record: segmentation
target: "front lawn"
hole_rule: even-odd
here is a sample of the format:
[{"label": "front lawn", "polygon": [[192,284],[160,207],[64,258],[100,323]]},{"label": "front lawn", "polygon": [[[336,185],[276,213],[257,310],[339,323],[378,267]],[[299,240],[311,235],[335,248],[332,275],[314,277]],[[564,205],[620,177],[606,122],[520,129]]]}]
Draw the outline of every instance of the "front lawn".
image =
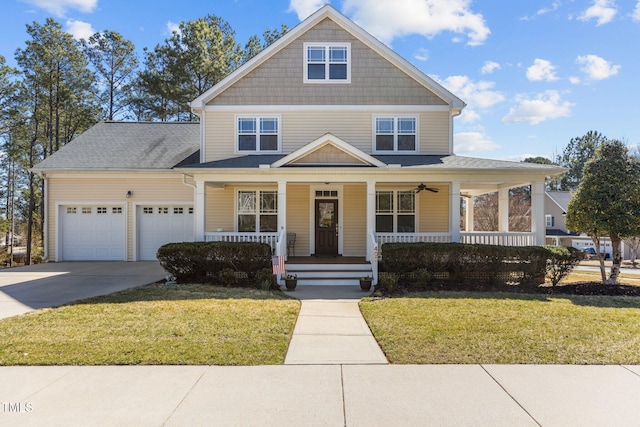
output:
[{"label": "front lawn", "polygon": [[640,364],[640,298],[630,297],[570,296],[554,296],[501,293],[445,292],[426,292],[385,299],[367,299],[360,302],[360,308],[375,337],[391,363],[404,364],[451,364],[455,363],[514,364]]},{"label": "front lawn", "polygon": [[0,365],[93,365],[114,364],[137,365],[178,364],[201,365],[263,365],[283,363],[301,303],[277,292],[273,293],[251,289],[224,288],[207,285],[175,285],[154,284],[51,309],[45,309],[0,321]]}]

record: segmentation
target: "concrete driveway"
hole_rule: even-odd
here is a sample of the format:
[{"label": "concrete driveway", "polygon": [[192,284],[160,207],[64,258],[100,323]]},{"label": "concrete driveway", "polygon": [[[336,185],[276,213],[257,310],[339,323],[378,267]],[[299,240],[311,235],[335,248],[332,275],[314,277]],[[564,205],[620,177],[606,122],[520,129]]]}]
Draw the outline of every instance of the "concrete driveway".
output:
[{"label": "concrete driveway", "polygon": [[166,273],[157,261],[146,262],[69,262],[41,264],[0,270],[0,319],[22,314],[40,308],[57,306],[74,301],[90,297],[108,294],[130,288],[155,282],[165,277]]}]

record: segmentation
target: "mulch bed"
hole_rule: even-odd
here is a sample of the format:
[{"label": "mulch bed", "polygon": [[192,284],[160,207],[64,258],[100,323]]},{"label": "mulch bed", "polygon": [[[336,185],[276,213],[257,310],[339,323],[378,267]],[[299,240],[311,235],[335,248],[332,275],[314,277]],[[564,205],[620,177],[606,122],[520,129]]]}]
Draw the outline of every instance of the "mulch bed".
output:
[{"label": "mulch bed", "polygon": [[597,282],[575,282],[566,285],[560,284],[555,287],[548,286],[540,287],[537,289],[543,293],[554,294],[587,295],[616,296],[640,296],[640,286],[627,285],[623,284],[611,285],[607,285]]}]

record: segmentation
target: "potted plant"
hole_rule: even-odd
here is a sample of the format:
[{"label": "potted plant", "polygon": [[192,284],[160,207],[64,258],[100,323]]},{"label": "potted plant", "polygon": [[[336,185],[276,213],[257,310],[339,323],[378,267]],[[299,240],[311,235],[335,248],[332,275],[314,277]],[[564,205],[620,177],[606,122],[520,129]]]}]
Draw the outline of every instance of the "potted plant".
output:
[{"label": "potted plant", "polygon": [[360,288],[364,291],[368,291],[371,289],[372,283],[372,277],[368,275],[360,278]]},{"label": "potted plant", "polygon": [[285,281],[286,289],[291,291],[295,290],[295,289],[297,285],[297,275],[295,274],[290,274],[285,272]]}]

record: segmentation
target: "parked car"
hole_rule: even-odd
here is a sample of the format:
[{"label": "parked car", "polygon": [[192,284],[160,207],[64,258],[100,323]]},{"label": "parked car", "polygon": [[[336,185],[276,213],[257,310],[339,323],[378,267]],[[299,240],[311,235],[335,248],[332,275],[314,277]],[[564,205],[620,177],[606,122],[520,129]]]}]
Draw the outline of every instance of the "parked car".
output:
[{"label": "parked car", "polygon": [[[595,248],[591,247],[586,247],[588,248],[583,249],[583,251],[586,255],[586,259],[591,259],[597,255]],[[601,254],[605,260],[610,258],[610,254],[608,253],[601,253]]]}]

